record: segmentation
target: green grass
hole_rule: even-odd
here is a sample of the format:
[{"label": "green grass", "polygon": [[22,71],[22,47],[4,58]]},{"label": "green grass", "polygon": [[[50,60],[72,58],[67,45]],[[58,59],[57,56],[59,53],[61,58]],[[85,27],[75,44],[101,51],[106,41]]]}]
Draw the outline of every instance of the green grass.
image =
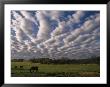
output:
[{"label": "green grass", "polygon": [[[13,72],[12,76],[19,77],[23,77],[21,76],[26,77],[31,77],[35,76],[42,77],[52,76],[53,78],[53,76],[58,77],[58,76],[65,77],[95,77],[100,76],[100,65],[96,64],[42,64],[27,62],[12,62],[11,66],[12,74]],[[32,73],[29,72],[29,70],[31,66],[38,66],[39,68],[38,72]],[[14,69],[14,66],[18,66],[18,68],[21,64],[24,68],[23,70],[18,69]]]}]

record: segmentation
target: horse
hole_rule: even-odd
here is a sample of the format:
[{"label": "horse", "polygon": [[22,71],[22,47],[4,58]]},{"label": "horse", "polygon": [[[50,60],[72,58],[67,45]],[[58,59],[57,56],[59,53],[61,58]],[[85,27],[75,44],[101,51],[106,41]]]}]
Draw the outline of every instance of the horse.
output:
[{"label": "horse", "polygon": [[30,69],[30,71],[31,73],[35,71],[36,73],[38,71],[38,67],[36,66],[32,66]]},{"label": "horse", "polygon": [[20,66],[20,69],[23,69],[23,66]]}]

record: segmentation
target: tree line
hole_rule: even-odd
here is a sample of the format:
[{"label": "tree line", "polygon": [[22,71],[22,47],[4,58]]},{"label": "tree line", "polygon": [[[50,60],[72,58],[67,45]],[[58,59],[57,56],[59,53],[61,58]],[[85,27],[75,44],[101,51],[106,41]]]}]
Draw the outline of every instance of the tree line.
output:
[{"label": "tree line", "polygon": [[10,61],[15,62],[21,62],[28,61],[34,63],[48,64],[100,64],[100,57],[94,57],[86,59],[72,59],[64,58],[65,57],[58,59],[42,58],[35,58],[27,60],[23,59],[13,59]]}]

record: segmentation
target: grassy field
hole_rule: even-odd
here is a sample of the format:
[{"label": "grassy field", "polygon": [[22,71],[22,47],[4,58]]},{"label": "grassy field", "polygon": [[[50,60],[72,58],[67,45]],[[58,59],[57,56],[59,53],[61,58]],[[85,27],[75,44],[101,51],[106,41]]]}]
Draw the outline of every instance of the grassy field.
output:
[{"label": "grassy field", "polygon": [[[12,62],[11,65],[11,76],[14,77],[99,77],[100,75],[100,65],[96,64],[42,64],[38,63],[24,62]],[[29,69],[30,69],[31,66],[38,66],[38,71],[36,72],[30,73]],[[15,68],[17,69],[13,68],[16,66],[18,67],[22,65],[23,67],[23,69]]]}]

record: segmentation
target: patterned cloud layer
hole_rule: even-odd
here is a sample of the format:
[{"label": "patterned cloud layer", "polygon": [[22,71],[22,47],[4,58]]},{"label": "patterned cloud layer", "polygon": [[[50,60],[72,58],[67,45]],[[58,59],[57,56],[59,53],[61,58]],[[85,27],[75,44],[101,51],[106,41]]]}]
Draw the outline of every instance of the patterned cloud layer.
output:
[{"label": "patterned cloud layer", "polygon": [[58,59],[62,57],[66,57],[71,59],[88,58],[92,57],[93,56],[100,56],[100,12],[98,11],[42,11],[13,11],[15,10],[11,11],[11,54],[12,58],[23,58],[27,59],[32,58],[42,58],[47,57],[51,58]]}]

